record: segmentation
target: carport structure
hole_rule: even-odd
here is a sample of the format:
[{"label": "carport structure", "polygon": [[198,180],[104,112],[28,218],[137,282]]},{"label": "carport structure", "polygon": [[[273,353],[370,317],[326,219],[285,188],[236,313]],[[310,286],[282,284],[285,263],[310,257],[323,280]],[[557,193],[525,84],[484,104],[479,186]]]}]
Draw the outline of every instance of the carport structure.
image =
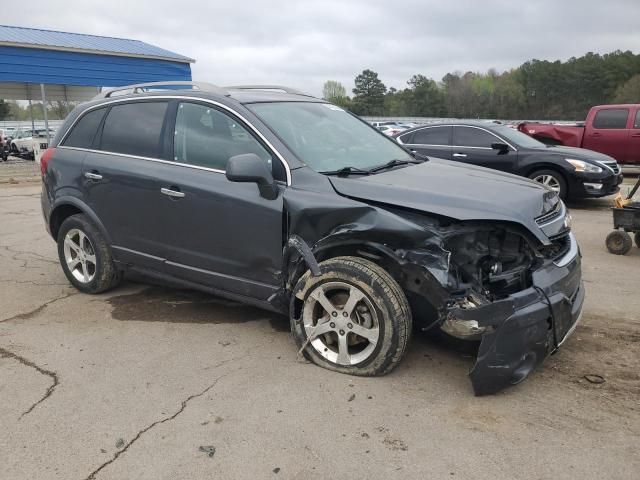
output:
[{"label": "carport structure", "polygon": [[[136,40],[9,26],[0,26],[0,99],[25,100],[41,100],[46,107],[46,101],[85,101],[93,97],[101,88],[159,81],[191,81],[190,65],[194,60],[185,56]],[[47,137],[49,132],[46,108],[43,108]]]}]

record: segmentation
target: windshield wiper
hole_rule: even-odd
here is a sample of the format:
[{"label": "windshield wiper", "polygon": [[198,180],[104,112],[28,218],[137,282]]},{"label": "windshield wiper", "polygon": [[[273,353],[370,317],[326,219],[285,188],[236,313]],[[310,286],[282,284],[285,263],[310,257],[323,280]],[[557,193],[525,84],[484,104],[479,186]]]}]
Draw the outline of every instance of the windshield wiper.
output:
[{"label": "windshield wiper", "polygon": [[409,164],[419,164],[424,162],[426,160],[404,160],[394,159],[384,164],[371,168],[368,170],[370,173],[374,173],[390,168],[397,166]]},{"label": "windshield wiper", "polygon": [[372,174],[370,170],[361,169],[357,167],[348,166],[332,171],[322,171],[318,173],[328,175],[368,175]]}]

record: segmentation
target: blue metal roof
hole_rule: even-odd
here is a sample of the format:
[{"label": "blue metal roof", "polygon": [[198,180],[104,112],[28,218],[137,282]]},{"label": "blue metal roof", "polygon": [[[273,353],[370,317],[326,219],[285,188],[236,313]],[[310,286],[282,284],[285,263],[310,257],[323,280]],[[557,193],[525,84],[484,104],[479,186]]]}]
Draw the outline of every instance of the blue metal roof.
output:
[{"label": "blue metal roof", "polygon": [[117,38],[83,34],[0,25],[0,45],[9,46],[55,50],[85,52],[108,55],[144,57],[158,59],[170,60],[175,62],[192,63],[196,60],[137,40]]}]

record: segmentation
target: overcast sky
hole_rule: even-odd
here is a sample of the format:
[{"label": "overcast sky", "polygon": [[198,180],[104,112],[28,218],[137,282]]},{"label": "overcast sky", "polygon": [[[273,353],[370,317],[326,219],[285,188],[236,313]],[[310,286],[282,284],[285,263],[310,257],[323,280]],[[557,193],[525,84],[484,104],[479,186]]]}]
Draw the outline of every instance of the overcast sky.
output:
[{"label": "overcast sky", "polygon": [[331,79],[341,81],[350,93],[355,75],[367,67],[378,72],[385,85],[403,89],[410,75],[421,74],[440,80],[448,71],[483,71],[493,67],[500,71],[515,67],[529,59],[565,60],[589,52],[605,53],[618,49],[640,53],[640,0],[533,0],[321,0],[242,0],[230,1],[204,0],[152,1],[31,0],[23,2],[12,2],[2,21],[13,25],[139,39],[196,59],[192,68],[194,79],[220,84],[267,83],[288,85],[319,95],[324,81]]}]

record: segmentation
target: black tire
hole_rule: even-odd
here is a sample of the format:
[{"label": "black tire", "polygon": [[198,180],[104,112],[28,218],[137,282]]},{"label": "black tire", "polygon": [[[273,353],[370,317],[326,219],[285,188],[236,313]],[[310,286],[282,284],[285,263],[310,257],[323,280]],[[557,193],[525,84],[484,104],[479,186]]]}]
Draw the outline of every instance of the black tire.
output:
[{"label": "black tire", "polygon": [[[110,248],[103,236],[85,214],[76,214],[65,219],[59,230],[57,238],[59,260],[65,274],[72,285],[82,292],[92,294],[104,292],[115,287],[121,280],[122,274],[115,266]],[[65,249],[65,240],[69,232],[80,232],[85,235],[89,243],[84,242],[86,253],[92,253],[95,260],[93,269],[89,268],[91,262],[87,259],[87,266],[82,266],[78,269],[74,268],[74,274],[67,263]],[[85,271],[86,267],[89,274],[86,281],[81,281],[75,275],[81,275]],[[75,259],[79,258],[77,252]]]},{"label": "black tire", "polygon": [[606,246],[609,252],[613,254],[620,255],[624,255],[628,253],[632,247],[633,243],[631,237],[627,232],[619,230],[613,230],[606,238]]},{"label": "black tire", "polygon": [[[345,257],[330,258],[320,264],[321,275],[315,277],[308,271],[298,281],[293,292],[290,311],[291,330],[299,349],[303,349],[305,357],[319,366],[341,373],[363,376],[383,375],[394,369],[404,356],[412,331],[412,319],[410,307],[406,297],[400,286],[383,268],[368,260],[358,257]],[[321,287],[325,288],[336,283],[347,284],[364,295],[364,302],[373,307],[377,320],[379,336],[368,356],[361,361],[346,365],[331,361],[322,356],[311,341],[316,338],[309,339],[304,324],[304,312],[312,293]],[[353,332],[346,331],[345,339],[354,340]],[[356,318],[360,321],[360,315],[356,311],[354,316],[348,317],[345,322]],[[335,336],[339,343],[339,334],[338,330],[326,334]]]},{"label": "black tire", "polygon": [[640,248],[640,232],[636,232],[634,235],[634,239],[636,247]]},{"label": "black tire", "polygon": [[557,184],[559,188],[559,194],[560,198],[564,200],[567,198],[568,192],[567,184],[563,176],[558,172],[554,170],[546,169],[540,169],[542,170],[537,170],[529,174],[528,178],[535,180],[538,178],[545,176],[549,176],[553,178]]}]

